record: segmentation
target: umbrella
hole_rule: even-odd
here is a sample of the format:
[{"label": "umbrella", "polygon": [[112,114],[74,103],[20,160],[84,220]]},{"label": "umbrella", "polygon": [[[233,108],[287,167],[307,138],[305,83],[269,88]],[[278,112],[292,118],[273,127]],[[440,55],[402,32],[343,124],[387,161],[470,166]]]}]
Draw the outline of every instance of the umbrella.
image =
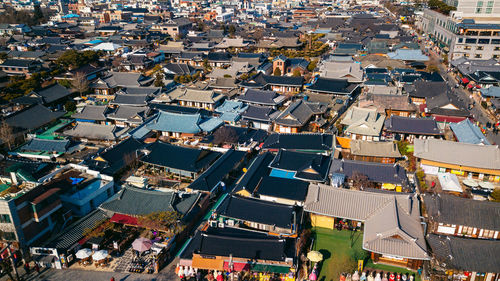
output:
[{"label": "umbrella", "polygon": [[472,179],[465,179],[463,182],[463,184],[467,185],[465,186],[473,187],[477,187],[479,185],[478,182]]},{"label": "umbrella", "polygon": [[309,280],[316,281],[317,280],[317,276],[315,272],[312,272],[309,276]]},{"label": "umbrella", "polygon": [[323,255],[318,251],[312,251],[307,254],[307,258],[311,261],[315,262],[319,262],[323,260]]},{"label": "umbrella", "polygon": [[495,188],[492,183],[488,182],[479,182],[479,186],[484,189],[488,189],[491,190],[495,189]]},{"label": "umbrella", "polygon": [[108,251],[105,250],[101,250],[96,252],[92,255],[92,259],[96,261],[102,260],[107,258],[106,257],[108,256]]},{"label": "umbrella", "polygon": [[152,243],[149,239],[141,237],[139,238],[138,238],[132,243],[133,249],[139,251],[139,252],[143,252],[150,249],[152,245]]},{"label": "umbrella", "polygon": [[76,258],[81,259],[85,259],[91,256],[92,255],[92,251],[90,249],[84,248],[85,249],[81,249],[75,254]]}]

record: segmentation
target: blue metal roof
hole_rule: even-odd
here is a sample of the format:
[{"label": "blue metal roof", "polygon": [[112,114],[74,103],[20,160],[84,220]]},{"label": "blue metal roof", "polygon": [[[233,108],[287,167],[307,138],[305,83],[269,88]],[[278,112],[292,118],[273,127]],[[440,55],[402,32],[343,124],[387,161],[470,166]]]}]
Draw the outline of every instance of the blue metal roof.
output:
[{"label": "blue metal roof", "polygon": [[200,124],[199,126],[203,131],[207,132],[211,132],[213,131],[224,124],[224,122],[221,118],[213,117]]},{"label": "blue metal roof", "polygon": [[200,133],[201,129],[199,125],[201,118],[200,114],[180,114],[160,111],[157,116],[157,117],[153,119],[146,125],[148,129],[153,130],[165,132],[169,132],[188,133],[193,134]]},{"label": "blue metal roof", "polygon": [[450,126],[458,141],[460,142],[474,144],[481,144],[490,145],[490,144],[484,135],[481,131],[480,128],[473,124],[469,119],[465,119],[465,120],[458,123],[450,123]]}]

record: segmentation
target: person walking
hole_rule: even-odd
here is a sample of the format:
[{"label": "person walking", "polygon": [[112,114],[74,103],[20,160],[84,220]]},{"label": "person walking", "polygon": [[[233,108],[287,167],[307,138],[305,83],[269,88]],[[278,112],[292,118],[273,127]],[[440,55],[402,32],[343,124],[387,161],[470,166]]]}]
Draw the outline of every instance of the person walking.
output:
[{"label": "person walking", "polygon": [[28,274],[29,276],[30,272],[30,267],[28,262],[26,262],[24,263],[24,267],[26,274]]},{"label": "person walking", "polygon": [[39,273],[40,273],[40,268],[36,262],[34,267],[36,272]]}]

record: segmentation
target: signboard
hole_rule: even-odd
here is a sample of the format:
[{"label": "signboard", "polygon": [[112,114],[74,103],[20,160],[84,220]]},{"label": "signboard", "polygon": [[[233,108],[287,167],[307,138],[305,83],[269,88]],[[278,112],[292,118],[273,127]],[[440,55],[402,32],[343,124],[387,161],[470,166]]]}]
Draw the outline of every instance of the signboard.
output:
[{"label": "signboard", "polygon": [[364,260],[358,260],[358,266],[357,268],[358,272],[363,272],[363,270]]}]

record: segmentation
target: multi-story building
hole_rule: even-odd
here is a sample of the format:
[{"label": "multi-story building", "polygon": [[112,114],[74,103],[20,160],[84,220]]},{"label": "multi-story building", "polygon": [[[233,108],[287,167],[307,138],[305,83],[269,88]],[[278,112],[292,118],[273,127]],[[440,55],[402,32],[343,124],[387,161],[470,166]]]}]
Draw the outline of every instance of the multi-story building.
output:
[{"label": "multi-story building", "polygon": [[496,17],[500,11],[500,2],[492,0],[444,0],[447,4],[456,8],[456,11],[453,12],[453,15],[458,18],[467,19],[473,19],[484,23],[499,22],[500,18]]},{"label": "multi-story building", "polygon": [[460,20],[455,17],[446,16],[438,12],[426,9],[419,24],[419,28],[429,35],[436,43],[442,49],[449,52],[449,59],[451,60],[463,57],[474,59],[495,59],[500,58],[500,24],[495,24],[477,23],[471,19]]},{"label": "multi-story building", "polygon": [[21,248],[28,246],[41,239],[48,237],[52,232],[60,230],[73,216],[84,216],[115,194],[113,178],[79,165],[70,164],[38,180],[45,183],[37,185],[20,183],[13,179],[0,193],[0,229],[3,233],[0,242],[14,241],[18,242]]}]

